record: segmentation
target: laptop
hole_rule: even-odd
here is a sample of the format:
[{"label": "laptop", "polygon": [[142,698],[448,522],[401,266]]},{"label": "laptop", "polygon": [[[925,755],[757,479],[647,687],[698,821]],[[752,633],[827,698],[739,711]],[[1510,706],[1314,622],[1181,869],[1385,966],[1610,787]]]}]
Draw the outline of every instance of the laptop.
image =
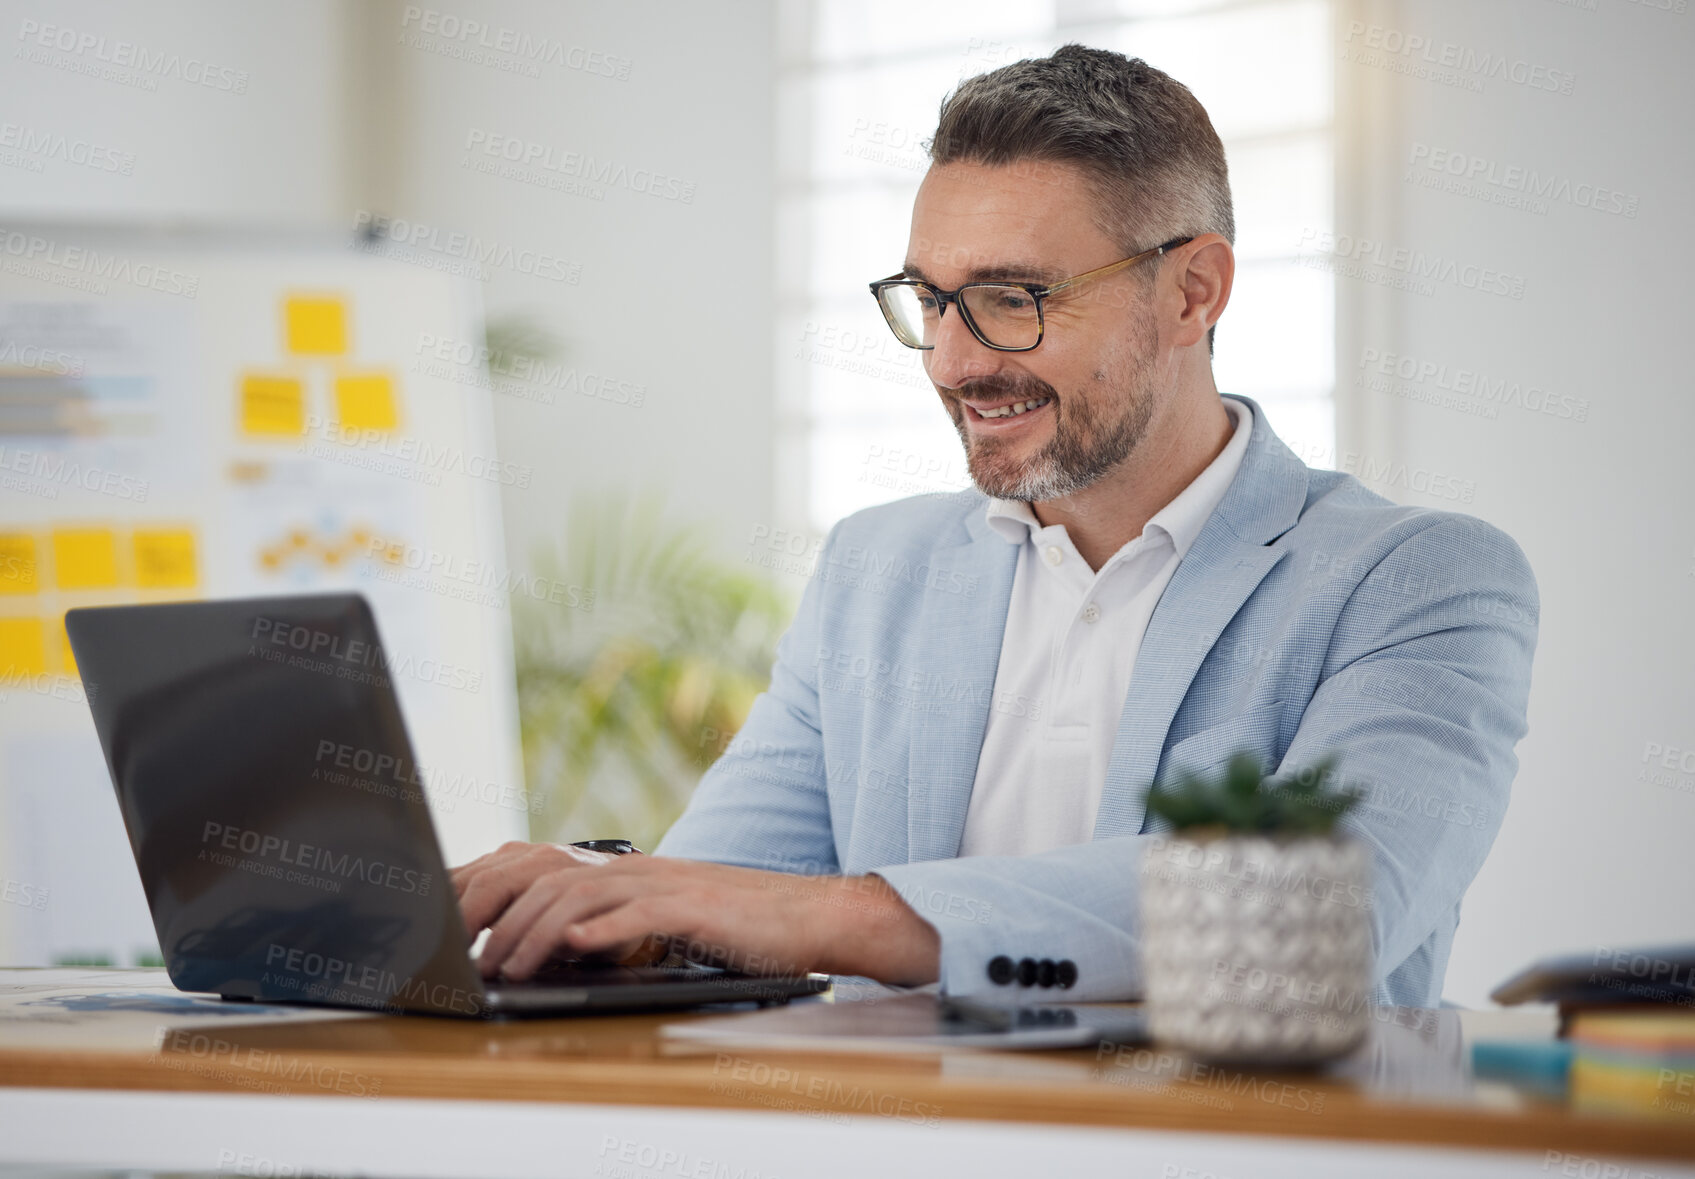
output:
[{"label": "laptop", "polygon": [[677,969],[561,964],[528,983],[485,982],[477,971],[435,831],[372,611],[358,594],[321,595],[72,609],[65,620],[169,975],[176,988],[243,1001],[314,1004],[460,1017],[672,1009],[731,1002],[777,1003],[829,988],[825,975],[758,977],[694,966]]}]

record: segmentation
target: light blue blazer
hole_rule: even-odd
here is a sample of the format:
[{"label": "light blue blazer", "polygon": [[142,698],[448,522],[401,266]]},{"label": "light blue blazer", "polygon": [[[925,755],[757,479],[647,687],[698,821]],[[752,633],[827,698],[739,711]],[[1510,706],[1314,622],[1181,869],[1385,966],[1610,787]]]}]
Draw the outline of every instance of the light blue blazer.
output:
[{"label": "light blue blazer", "polygon": [[1372,913],[1380,1004],[1437,1005],[1464,894],[1487,855],[1504,815],[1525,720],[1539,603],[1533,575],[1520,548],[1500,530],[1465,514],[1392,504],[1347,474],[1307,468],[1270,429],[1259,406],[1242,397],[1253,413],[1251,443],[1234,482],[1176,570],[1148,625],[1122,711],[1092,841],[1023,857],[959,857],[960,840],[990,709],[1028,706],[993,692],[1018,550],[986,526],[986,497],[975,491],[913,498],[852,514],[830,531],[794,622],[780,643],[770,685],[656,852],[782,872],[879,874],[940,933],[942,987],[951,994],[1005,993],[988,975],[995,957],[1071,960],[1078,974],[1068,1000],[1139,997],[1138,858],[1161,827],[1143,812],[1146,786],[1175,771],[1215,769],[1241,749],[1287,771],[1339,752],[1341,779],[1368,795],[1342,825],[1370,845],[1376,864]]}]

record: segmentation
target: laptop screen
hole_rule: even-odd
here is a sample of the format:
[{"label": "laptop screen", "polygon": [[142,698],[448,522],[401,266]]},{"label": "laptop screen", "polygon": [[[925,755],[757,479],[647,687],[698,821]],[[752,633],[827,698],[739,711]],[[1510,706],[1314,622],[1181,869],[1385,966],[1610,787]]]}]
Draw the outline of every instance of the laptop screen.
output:
[{"label": "laptop screen", "polygon": [[237,997],[469,1015],[483,1012],[483,989],[468,959],[465,933],[431,822],[422,772],[414,761],[372,614],[362,596],[338,595],[78,609],[67,613],[67,626],[170,976],[179,988]]}]

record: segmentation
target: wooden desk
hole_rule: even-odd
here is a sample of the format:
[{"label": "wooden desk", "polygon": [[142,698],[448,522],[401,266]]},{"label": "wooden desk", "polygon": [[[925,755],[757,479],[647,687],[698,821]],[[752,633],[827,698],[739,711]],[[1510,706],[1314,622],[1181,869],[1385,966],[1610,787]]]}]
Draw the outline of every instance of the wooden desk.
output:
[{"label": "wooden desk", "polygon": [[[1602,1175],[1599,1160],[1630,1160],[1629,1176],[1684,1173],[1646,1160],[1695,1161],[1695,1120],[1588,1115],[1468,1075],[1470,1037],[1552,1033],[1549,1014],[1383,1011],[1363,1052],[1325,1074],[1258,1075],[1199,1066],[1151,1048],[1122,1046],[1034,1054],[956,1050],[929,1056],[866,1056],[738,1050],[683,1054],[656,1034],[660,1024],[714,1015],[648,1015],[497,1023],[367,1015],[306,1008],[247,1008],[181,995],[156,971],[0,970],[0,1162],[169,1167],[266,1175],[361,1170],[368,1174],[597,1175],[611,1179],[909,1173],[933,1175],[974,1174],[1082,1174],[1075,1166],[1110,1165],[1114,1175],[1352,1174],[1399,1159],[1415,1172]],[[541,1156],[504,1155],[528,1141]]]}]

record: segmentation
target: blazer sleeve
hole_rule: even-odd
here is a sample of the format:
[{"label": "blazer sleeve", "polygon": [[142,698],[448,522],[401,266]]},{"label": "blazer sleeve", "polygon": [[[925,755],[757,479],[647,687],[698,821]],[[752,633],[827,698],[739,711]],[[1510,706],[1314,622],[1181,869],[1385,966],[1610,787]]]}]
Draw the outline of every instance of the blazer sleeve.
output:
[{"label": "blazer sleeve", "polygon": [[[1379,985],[1453,915],[1496,837],[1517,763],[1513,747],[1524,733],[1539,604],[1533,575],[1519,547],[1502,532],[1475,518],[1445,514],[1395,547],[1358,582],[1336,621],[1322,677],[1279,766],[1287,772],[1303,768],[1337,750],[1341,783],[1361,789],[1366,801],[1343,819],[1344,828],[1370,846],[1375,870],[1372,922]],[[1137,912],[1139,859],[1157,835],[1145,833],[1111,838],[1025,857],[976,857],[886,867],[876,870],[942,937],[942,988],[952,993],[997,992],[986,966],[996,955],[1073,960],[1079,971],[1070,999],[1130,999],[1142,993]],[[1433,569],[1451,581],[1437,587]]]},{"label": "blazer sleeve", "polygon": [[[839,872],[828,800],[815,659],[809,657],[819,649],[824,602],[824,581],[816,576],[809,581],[794,621],[779,641],[769,688],[755,699],[745,723],[697,785],[684,812],[659,843],[654,854],[709,861],[772,871],[823,875]],[[819,563],[826,561],[838,529],[832,529],[820,552]]]},{"label": "blazer sleeve", "polygon": [[[1332,638],[1331,661],[1341,666],[1320,684],[1284,757],[1291,770],[1315,763],[1332,750],[1340,752],[1339,785],[1359,789],[1364,799],[1339,825],[1369,845],[1374,859],[1373,931],[1380,978],[1412,955],[1439,926],[1450,923],[1498,834],[1518,764],[1514,747],[1525,734],[1531,667],[1539,622],[1539,599],[1532,571],[1519,547],[1502,532],[1473,517],[1451,516],[1403,542],[1363,580],[1342,612]],[[1454,581],[1439,586],[1430,570],[1454,570]]]}]

